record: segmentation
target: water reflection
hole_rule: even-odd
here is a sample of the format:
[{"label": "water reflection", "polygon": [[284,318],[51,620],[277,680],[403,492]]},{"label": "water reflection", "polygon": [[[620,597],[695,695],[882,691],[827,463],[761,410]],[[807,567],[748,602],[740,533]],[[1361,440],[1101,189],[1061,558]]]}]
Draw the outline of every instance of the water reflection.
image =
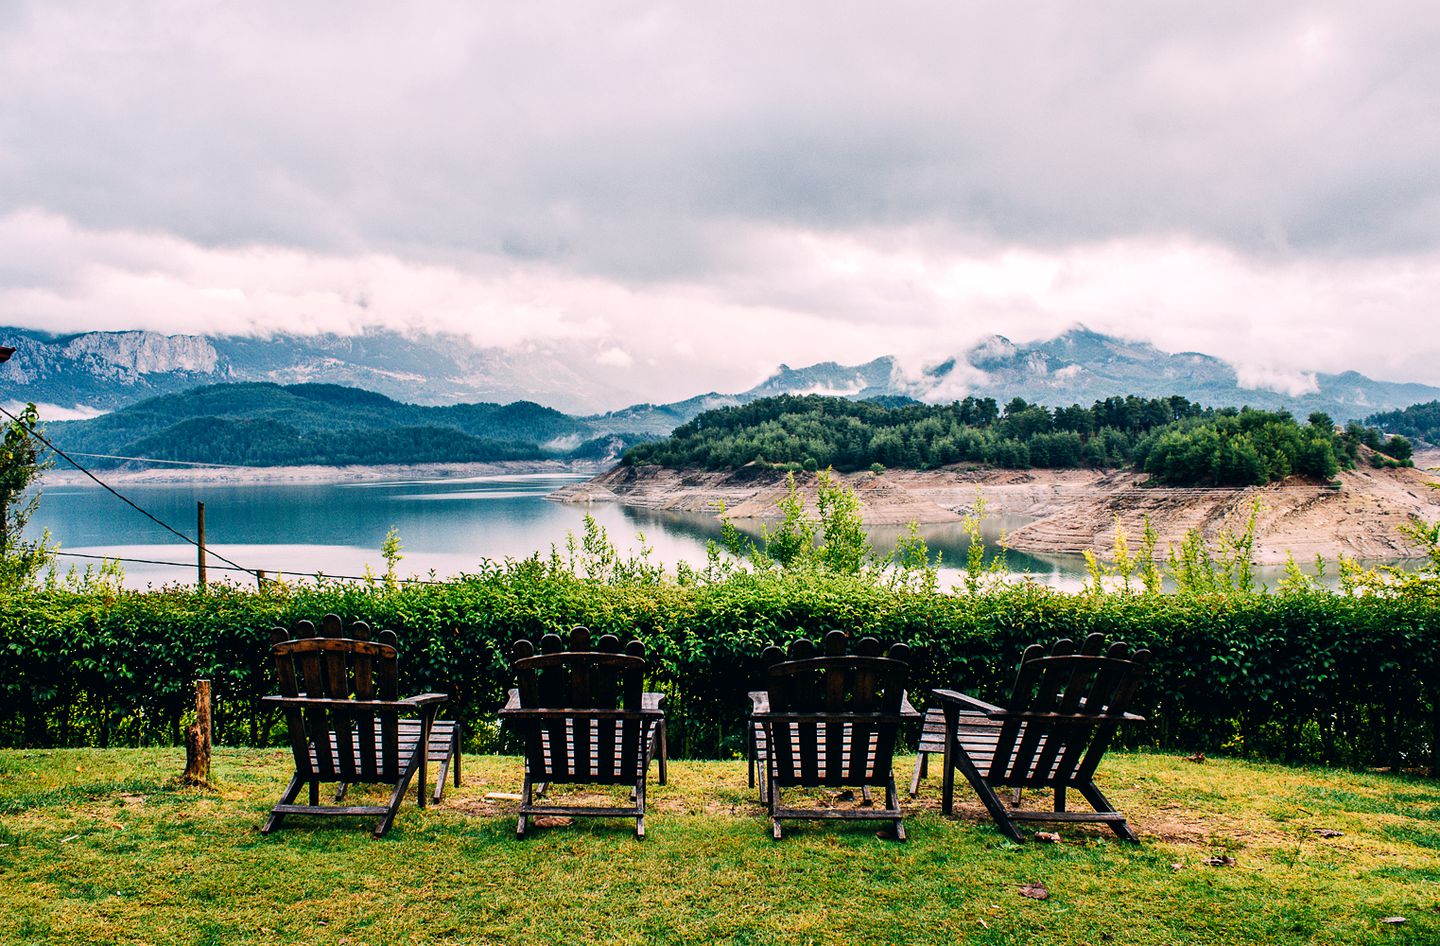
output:
[{"label": "water reflection", "polygon": [[[282,484],[228,484],[194,483],[127,485],[123,492],[159,518],[193,536],[196,501],[206,502],[207,537],[212,550],[246,567],[275,572],[357,575],[385,569],[379,548],[392,525],[399,530],[404,557],[399,566],[401,574],[443,577],[476,570],[482,559],[520,559],[557,549],[564,556],[569,537],[583,533],[583,517],[589,512],[623,554],[639,553],[641,532],[654,560],[672,568],[680,562],[703,567],[708,543],[721,539],[721,522],[711,515],[636,509],[611,503],[577,506],[548,501],[546,495],[585,476],[547,473],[438,479]],[[33,536],[47,527],[66,552],[150,560],[125,564],[127,584],[136,587],[195,579],[195,550],[95,486],[70,486],[47,489],[27,532]],[[1087,569],[1079,555],[1036,555],[1006,551],[1005,566],[1045,584],[1073,591],[1082,586]],[[960,522],[922,526],[924,541],[941,565],[941,584],[949,588],[962,580],[971,538]],[[1001,538],[1030,520],[996,515],[981,526],[987,560],[999,553]],[[883,525],[868,530],[876,552],[889,556],[906,529]],[[1272,567],[1258,569],[1258,579],[1274,587],[1284,570]],[[760,523],[748,519],[735,523],[743,532],[758,540]],[[66,564],[85,564],[86,559],[61,559]]]}]

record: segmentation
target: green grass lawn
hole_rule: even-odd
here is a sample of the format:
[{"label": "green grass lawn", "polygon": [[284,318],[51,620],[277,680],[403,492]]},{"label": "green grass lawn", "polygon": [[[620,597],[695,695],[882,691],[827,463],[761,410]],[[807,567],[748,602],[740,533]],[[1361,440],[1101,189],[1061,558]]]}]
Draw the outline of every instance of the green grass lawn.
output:
[{"label": "green grass lawn", "polygon": [[[1062,843],[1013,845],[999,837],[968,792],[957,818],[940,817],[935,775],[907,808],[908,844],[876,838],[876,824],[797,824],[777,843],[745,778],[744,762],[674,762],[669,786],[653,785],[645,841],[633,837],[633,822],[584,820],[514,840],[513,801],[486,802],[485,793],[518,791],[521,763],[510,757],[466,757],[466,784],[423,812],[410,799],[387,837],[371,839],[368,819],[293,819],[268,838],[257,830],[290,773],[286,751],[218,750],[215,791],[177,788],[180,750],[0,751],[0,941],[7,943],[752,943],[1440,943],[1440,783],[1420,779],[1214,760],[1197,765],[1175,755],[1112,753],[1101,770],[1101,785],[1144,837],[1139,847],[1121,843],[1104,829],[1061,826]],[[1044,902],[1020,896],[1019,887],[1037,881],[1049,889]],[[1202,861],[1215,855],[1234,857],[1234,866],[1212,868]],[[1326,840],[1317,828],[1344,832]]]}]

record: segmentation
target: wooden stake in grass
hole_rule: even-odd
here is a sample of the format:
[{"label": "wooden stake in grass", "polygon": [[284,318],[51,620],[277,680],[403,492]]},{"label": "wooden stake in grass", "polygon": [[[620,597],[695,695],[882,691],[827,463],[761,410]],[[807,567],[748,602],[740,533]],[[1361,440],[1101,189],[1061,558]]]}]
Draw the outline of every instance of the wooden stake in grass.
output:
[{"label": "wooden stake in grass", "polygon": [[211,706],[211,682],[207,679],[196,680],[196,721],[186,728],[186,767],[182,780],[186,785],[210,786],[212,737]]}]

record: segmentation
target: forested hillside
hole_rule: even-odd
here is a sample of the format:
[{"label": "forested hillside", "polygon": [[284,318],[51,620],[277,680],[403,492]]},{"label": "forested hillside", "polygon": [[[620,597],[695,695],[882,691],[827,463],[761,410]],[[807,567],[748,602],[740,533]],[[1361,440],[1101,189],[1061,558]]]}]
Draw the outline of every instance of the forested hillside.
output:
[{"label": "forested hillside", "polygon": [[1165,398],[1111,397],[1092,404],[1051,409],[1015,398],[1002,408],[994,399],[970,397],[947,405],[900,404],[894,406],[829,397],[786,395],[705,413],[677,429],[669,439],[634,446],[625,456],[626,463],[721,469],[752,463],[854,471],[875,465],[921,469],[964,463],[1011,468],[1117,467],[1134,465],[1167,485],[1257,485],[1297,474],[1326,480],[1357,461],[1362,445],[1400,449],[1380,442],[1378,432],[1351,425],[1339,433],[1328,416],[1316,412],[1302,425],[1286,412],[1204,408],[1178,396]]},{"label": "forested hillside", "polygon": [[324,465],[480,461],[564,457],[601,459],[627,444],[626,438],[600,437],[582,420],[530,402],[425,407],[397,402],[381,394],[337,385],[246,383],[207,386],[154,398],[91,420],[49,423],[50,438],[65,451],[101,456],[261,466],[304,464]]},{"label": "forested hillside", "polygon": [[1373,414],[1365,419],[1365,423],[1408,438],[1419,439],[1435,444],[1440,444],[1440,399],[1410,406],[1404,409]]}]

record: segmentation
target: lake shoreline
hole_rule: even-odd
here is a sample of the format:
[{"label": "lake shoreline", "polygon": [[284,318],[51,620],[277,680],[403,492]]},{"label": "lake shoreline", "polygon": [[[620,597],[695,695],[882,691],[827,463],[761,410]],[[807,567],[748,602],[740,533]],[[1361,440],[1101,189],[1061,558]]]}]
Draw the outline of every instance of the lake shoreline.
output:
[{"label": "lake shoreline", "polygon": [[[238,466],[114,468],[95,470],[95,475],[108,485],[219,484],[253,485],[362,482],[410,479],[457,479],[490,476],[514,476],[556,474],[596,475],[603,468],[592,462],[549,460],[337,466],[310,465],[279,467],[244,467]],[[61,468],[57,460],[57,467],[46,472],[40,486],[92,486],[93,480],[72,467]]]},{"label": "lake shoreline", "polygon": [[[1318,556],[1332,562],[1342,556],[1361,561],[1400,561],[1424,555],[1400,530],[1416,517],[1428,522],[1440,517],[1440,493],[1426,487],[1433,478],[1421,469],[1374,469],[1366,463],[1337,475],[1338,488],[1296,477],[1259,487],[1186,489],[1150,486],[1144,474],[1128,470],[948,468],[836,474],[836,478],[858,496],[862,521],[868,526],[931,525],[962,522],[983,498],[987,514],[1023,516],[1032,521],[1005,536],[1007,547],[1024,553],[1073,555],[1091,551],[1105,559],[1113,555],[1118,527],[1136,549],[1148,525],[1155,530],[1159,552],[1180,547],[1192,529],[1218,545],[1244,533],[1253,512],[1255,520],[1254,562],[1282,566],[1290,557],[1309,564]],[[556,490],[547,499],[578,504],[613,503],[650,510],[722,516],[738,520],[766,520],[780,517],[777,501],[786,495],[786,473],[756,466],[720,471],[620,465],[588,481]],[[816,473],[797,473],[796,484],[810,509],[816,509]]]}]

